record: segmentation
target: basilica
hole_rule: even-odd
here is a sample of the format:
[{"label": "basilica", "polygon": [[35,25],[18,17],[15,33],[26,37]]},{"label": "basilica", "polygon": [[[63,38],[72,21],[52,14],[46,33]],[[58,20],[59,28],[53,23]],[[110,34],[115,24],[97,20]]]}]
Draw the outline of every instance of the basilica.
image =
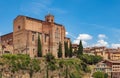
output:
[{"label": "basilica", "polygon": [[0,37],[0,41],[1,45],[0,52],[1,56],[3,54],[9,53],[14,54],[27,54],[31,57],[35,57],[39,56],[37,54],[38,50],[37,52],[38,44],[38,35],[39,35],[42,47],[42,54],[43,56],[50,52],[51,53],[57,58],[57,54],[59,46],[59,44],[60,42],[62,46],[62,50],[63,54],[62,57],[64,58],[65,51],[64,50],[64,43],[65,41],[70,42],[70,39],[66,37],[65,31],[66,33],[66,31],[64,26],[55,22],[54,20],[54,16],[50,14],[49,14],[45,16],[45,20],[42,20],[26,16],[20,15],[19,15],[14,19],[13,24],[13,32],[3,35]]}]

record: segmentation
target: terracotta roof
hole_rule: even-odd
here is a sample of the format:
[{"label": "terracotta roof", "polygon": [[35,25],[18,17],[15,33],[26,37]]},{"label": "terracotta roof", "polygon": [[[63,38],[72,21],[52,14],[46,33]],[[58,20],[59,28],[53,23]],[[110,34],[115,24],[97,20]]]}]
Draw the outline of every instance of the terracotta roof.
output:
[{"label": "terracotta roof", "polygon": [[114,60],[116,61],[110,60],[104,60],[111,63],[119,63],[120,65],[120,60]]},{"label": "terracotta roof", "polygon": [[[25,17],[29,19],[31,19],[42,22],[46,22],[43,20],[42,20],[35,18],[27,16],[22,15],[18,15],[17,17],[21,16]],[[54,24],[59,26],[63,26],[64,25],[60,24],[54,22]]]},{"label": "terracotta roof", "polygon": [[78,44],[72,44],[72,47],[78,47]]},{"label": "terracotta roof", "polygon": [[1,36],[0,37],[2,37],[13,34],[13,32],[9,33],[8,33]]}]

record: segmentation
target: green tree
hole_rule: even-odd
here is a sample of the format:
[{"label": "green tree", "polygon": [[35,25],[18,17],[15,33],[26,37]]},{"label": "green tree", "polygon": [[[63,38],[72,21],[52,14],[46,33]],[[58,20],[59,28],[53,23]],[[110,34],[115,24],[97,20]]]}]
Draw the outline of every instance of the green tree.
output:
[{"label": "green tree", "polygon": [[49,78],[49,70],[50,70],[52,71],[56,69],[55,61],[55,57],[50,53],[48,53],[48,55],[47,53],[45,57],[46,61],[46,78]]},{"label": "green tree", "polygon": [[51,62],[55,60],[55,58],[51,53],[47,53],[45,57],[46,61],[47,62]]},{"label": "green tree", "polygon": [[3,54],[1,58],[4,59],[5,64],[4,65],[3,67],[5,67],[5,69],[9,69],[9,70],[12,74],[12,78],[13,78],[15,72],[19,72],[20,70],[23,71],[29,71],[30,78],[32,78],[33,73],[35,73],[39,71],[40,69],[40,64],[39,60],[35,59],[31,59],[28,55],[21,54],[15,55],[9,54],[5,54],[4,56]]},{"label": "green tree", "polygon": [[72,49],[72,43],[70,41],[70,46],[69,53],[69,57],[72,57],[73,54]]},{"label": "green tree", "polygon": [[69,52],[68,47],[68,42],[64,42],[64,46],[65,52],[65,57],[68,57]]},{"label": "green tree", "polygon": [[30,76],[30,78],[34,77],[33,76],[34,71],[35,73],[39,71],[40,69],[40,65],[38,64],[40,64],[38,60],[34,59],[31,59],[30,64],[29,62],[28,68]]},{"label": "green tree", "polygon": [[94,73],[93,72],[93,77],[96,78],[104,78],[104,73],[99,71]]},{"label": "green tree", "polygon": [[89,55],[87,54],[82,54],[84,55],[80,55],[79,58],[87,64],[91,64],[89,65],[95,64],[101,61],[102,61],[102,57],[100,56]]},{"label": "green tree", "polygon": [[104,75],[104,78],[108,78],[108,74],[106,72]]},{"label": "green tree", "polygon": [[80,55],[83,55],[83,47],[81,39],[80,41],[77,53],[78,57]]},{"label": "green tree", "polygon": [[61,42],[59,42],[59,46],[58,53],[58,58],[61,58],[62,56],[62,46]]},{"label": "green tree", "polygon": [[65,78],[68,78],[68,72],[69,74],[68,69],[68,65],[66,65],[65,74]]},{"label": "green tree", "polygon": [[38,34],[38,57],[42,57],[42,47],[40,37]]}]

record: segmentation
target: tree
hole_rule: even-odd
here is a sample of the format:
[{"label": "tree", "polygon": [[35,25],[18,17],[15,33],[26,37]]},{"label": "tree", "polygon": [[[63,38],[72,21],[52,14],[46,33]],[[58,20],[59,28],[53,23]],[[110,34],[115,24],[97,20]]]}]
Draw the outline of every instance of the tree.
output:
[{"label": "tree", "polygon": [[73,54],[72,49],[72,45],[70,41],[70,46],[69,53],[69,57],[72,57]]},{"label": "tree", "polygon": [[61,42],[59,42],[59,46],[58,53],[58,58],[61,58],[62,56],[62,46]]},{"label": "tree", "polygon": [[9,69],[9,70],[11,73],[12,78],[14,78],[15,73],[14,75],[15,72],[19,73],[20,71],[24,72],[22,71],[28,71],[30,76],[30,78],[32,78],[33,74],[34,73],[38,72],[40,69],[40,64],[39,60],[35,59],[31,59],[28,55],[21,54],[15,55],[9,54],[5,54],[4,56],[3,54],[1,58],[4,59],[4,66],[2,66],[6,68],[4,69]]},{"label": "tree", "polygon": [[101,56],[97,56],[85,54],[81,55],[77,58],[79,58],[87,64],[91,65],[94,64],[98,63],[98,62],[102,61],[102,57]]},{"label": "tree", "polygon": [[42,47],[40,37],[38,34],[38,57],[42,57]]},{"label": "tree", "polygon": [[94,73],[93,72],[93,77],[96,78],[104,78],[104,73],[99,71]]},{"label": "tree", "polygon": [[104,78],[108,78],[108,74],[106,72],[104,75]]},{"label": "tree", "polygon": [[33,76],[34,71],[35,73],[39,71],[40,69],[40,65],[38,64],[40,64],[38,60],[34,59],[31,59],[29,65],[28,66],[30,77],[30,78],[34,77]]},{"label": "tree", "polygon": [[65,57],[68,57],[68,42],[64,42],[65,53]]},{"label": "tree", "polygon": [[47,63],[48,62],[53,62],[51,61],[55,60],[55,58],[51,53],[47,53],[45,57]]},{"label": "tree", "polygon": [[80,55],[83,55],[83,47],[81,39],[80,41],[77,53],[78,57]]},{"label": "tree", "polygon": [[47,53],[45,57],[46,61],[46,78],[49,78],[49,70],[53,71],[54,70],[56,69],[55,61],[55,57],[50,53]]}]

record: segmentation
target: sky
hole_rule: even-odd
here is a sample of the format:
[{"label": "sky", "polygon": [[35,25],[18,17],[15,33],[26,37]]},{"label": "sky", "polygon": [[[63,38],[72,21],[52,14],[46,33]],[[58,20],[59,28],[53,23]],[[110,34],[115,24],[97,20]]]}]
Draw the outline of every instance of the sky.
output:
[{"label": "sky", "polygon": [[61,24],[65,26],[66,30],[66,36],[70,38],[71,38],[72,43],[80,44],[79,43],[79,41],[82,40],[83,44],[84,47],[99,46],[105,46],[111,48],[115,48],[120,47],[120,0],[0,0],[0,34],[3,35],[9,33],[13,31],[13,20],[19,15],[23,15],[39,19],[44,20],[45,15],[46,15],[49,13],[55,16],[55,22]]}]

